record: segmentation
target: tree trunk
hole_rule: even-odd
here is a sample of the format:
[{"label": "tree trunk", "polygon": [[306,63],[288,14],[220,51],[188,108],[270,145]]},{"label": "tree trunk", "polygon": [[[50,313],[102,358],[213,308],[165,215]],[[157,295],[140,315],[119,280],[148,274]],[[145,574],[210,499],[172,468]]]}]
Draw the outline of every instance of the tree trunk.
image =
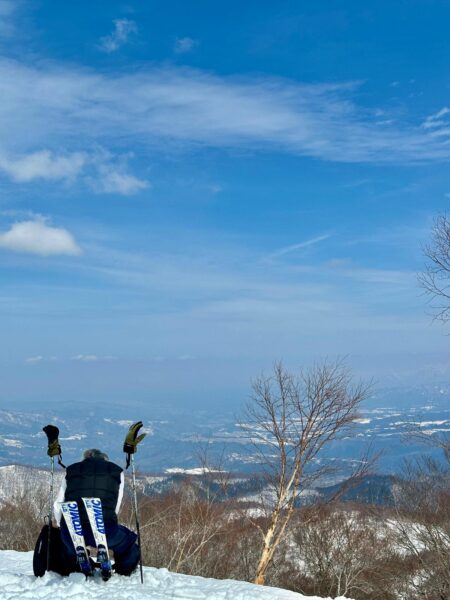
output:
[{"label": "tree trunk", "polygon": [[264,544],[263,548],[256,571],[254,583],[260,585],[264,585],[265,581],[265,573],[273,555],[273,548],[275,541],[273,539],[279,516],[278,508],[273,514],[271,524],[264,537]]},{"label": "tree trunk", "polygon": [[265,585],[265,573],[267,569],[268,565],[270,561],[271,548],[265,544],[263,551],[260,558],[256,572],[254,583],[260,585]]}]

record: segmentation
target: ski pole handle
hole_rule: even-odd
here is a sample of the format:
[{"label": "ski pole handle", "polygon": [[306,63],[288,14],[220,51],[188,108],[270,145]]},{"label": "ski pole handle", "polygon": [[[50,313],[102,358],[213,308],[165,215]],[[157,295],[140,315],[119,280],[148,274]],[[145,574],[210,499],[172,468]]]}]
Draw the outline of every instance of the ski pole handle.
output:
[{"label": "ski pole handle", "polygon": [[146,437],[146,432],[138,435],[139,431],[143,426],[143,421],[138,421],[130,426],[125,439],[123,450],[127,454],[126,461],[126,469],[130,466],[131,456],[137,452],[137,447],[140,442]]},{"label": "ski pole handle", "polygon": [[62,462],[62,452],[61,447],[59,441],[59,429],[55,426],[50,424],[43,427],[43,431],[44,431],[47,437],[48,443],[47,455],[53,459],[54,457],[58,457],[58,464],[60,464],[64,469],[65,467]]}]

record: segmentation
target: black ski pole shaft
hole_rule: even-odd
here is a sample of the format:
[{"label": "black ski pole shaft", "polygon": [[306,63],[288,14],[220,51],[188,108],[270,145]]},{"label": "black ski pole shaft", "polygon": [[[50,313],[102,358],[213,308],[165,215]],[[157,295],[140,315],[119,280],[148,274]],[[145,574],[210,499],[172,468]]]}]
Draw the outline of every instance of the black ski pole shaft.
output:
[{"label": "black ski pole shaft", "polygon": [[48,533],[47,556],[47,571],[49,571],[50,563],[50,552],[51,536],[51,532],[53,517],[54,490],[54,458],[52,455],[51,460],[51,470],[50,485],[49,508],[49,518]]},{"label": "black ski pole shaft", "polygon": [[133,498],[134,502],[134,508],[136,523],[136,528],[138,541],[139,551],[139,558],[140,572],[141,584],[144,584],[143,575],[142,552],[139,518],[138,511],[136,484],[135,472],[134,457],[132,453],[131,457],[132,477]]}]

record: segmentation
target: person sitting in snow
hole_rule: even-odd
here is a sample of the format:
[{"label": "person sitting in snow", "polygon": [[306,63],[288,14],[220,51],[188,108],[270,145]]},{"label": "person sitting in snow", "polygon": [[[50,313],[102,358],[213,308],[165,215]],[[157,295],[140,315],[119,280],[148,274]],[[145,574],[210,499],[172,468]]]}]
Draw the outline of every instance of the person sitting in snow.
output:
[{"label": "person sitting in snow", "polygon": [[123,497],[124,485],[124,473],[122,468],[110,461],[104,452],[94,448],[86,450],[83,454],[83,460],[67,467],[66,476],[63,480],[53,507],[54,512],[53,527],[60,527],[64,551],[68,560],[76,562],[76,553],[66,524],[62,517],[61,502],[76,501],[79,508],[80,518],[87,546],[96,546],[82,498],[96,497],[101,499],[108,547],[114,552],[115,572],[122,575],[130,575],[135,569],[139,561],[139,548],[136,543],[137,535],[126,527],[118,523],[118,515]]}]

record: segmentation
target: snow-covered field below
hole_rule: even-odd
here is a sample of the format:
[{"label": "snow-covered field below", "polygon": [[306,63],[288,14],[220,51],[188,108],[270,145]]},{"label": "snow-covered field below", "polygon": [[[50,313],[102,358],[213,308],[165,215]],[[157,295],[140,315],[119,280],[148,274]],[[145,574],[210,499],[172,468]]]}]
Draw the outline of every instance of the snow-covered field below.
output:
[{"label": "snow-covered field below", "polygon": [[130,577],[115,576],[108,582],[103,582],[100,577],[86,580],[83,574],[73,574],[66,578],[53,573],[47,573],[43,578],[35,578],[32,571],[32,552],[0,551],[0,600],[167,600],[320,600],[315,597],[305,597],[296,593],[275,588],[257,586],[249,583],[230,580],[216,580],[171,573],[165,569],[144,568],[144,586],[140,582],[139,573],[134,574]]}]

